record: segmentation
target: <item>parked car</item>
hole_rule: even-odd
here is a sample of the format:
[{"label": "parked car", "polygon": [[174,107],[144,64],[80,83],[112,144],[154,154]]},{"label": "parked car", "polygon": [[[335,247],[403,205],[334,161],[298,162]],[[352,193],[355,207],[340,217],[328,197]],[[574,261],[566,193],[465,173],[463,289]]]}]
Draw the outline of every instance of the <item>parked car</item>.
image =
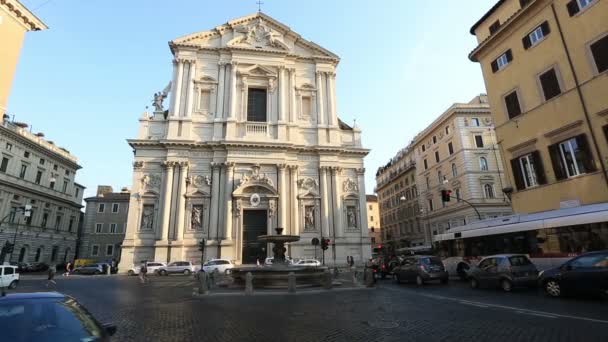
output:
[{"label": "parked car", "polygon": [[17,266],[7,265],[0,265],[0,288],[5,287],[11,289],[15,289],[19,281],[19,272]]},{"label": "parked car", "polygon": [[[264,264],[267,265],[272,265],[274,261],[274,258],[272,257],[267,257],[265,260]],[[288,256],[285,256],[287,262],[291,264],[292,263],[292,259]]]},{"label": "parked car", "polygon": [[49,267],[49,265],[43,262],[37,262],[32,264],[27,268],[27,272],[40,272],[47,271]]},{"label": "parked car", "polygon": [[415,281],[417,285],[421,286],[428,281],[438,280],[443,284],[447,283],[449,278],[448,274],[440,258],[433,256],[425,256],[418,255],[405,257],[401,264],[393,269],[393,276],[396,282],[409,281]]},{"label": "parked car", "polygon": [[116,332],[116,326],[109,324],[101,324],[82,306],[74,298],[55,292],[47,292],[43,293],[23,293],[9,294],[0,298],[0,311],[1,315],[0,324],[0,339],[5,341],[110,341],[110,337]]},{"label": "parked car", "polygon": [[102,263],[93,263],[95,264],[90,264],[82,266],[77,268],[72,271],[73,274],[90,274],[95,275],[104,274],[104,267]]},{"label": "parked car", "polygon": [[487,286],[494,287],[499,286],[506,292],[512,291],[513,287],[526,286],[531,287],[536,285],[538,277],[538,273],[537,269],[527,256],[522,254],[500,254],[486,257],[482,259],[477,266],[473,266],[468,272],[469,281],[472,288],[477,288],[481,286]]},{"label": "parked car", "polygon": [[208,272],[228,273],[230,269],[234,268],[234,264],[231,260],[225,259],[213,259],[203,264],[203,265],[200,271],[210,273]]},{"label": "parked car", "polygon": [[552,297],[559,297],[565,294],[584,293],[608,295],[608,250],[592,252],[583,254],[565,263],[559,267],[543,271],[539,275],[539,283],[548,295]]},{"label": "parked car", "polygon": [[27,272],[28,267],[32,266],[31,265],[31,264],[23,262],[10,262],[10,265],[15,266],[16,266],[19,273],[23,273]]},{"label": "parked car", "polygon": [[[147,269],[147,273],[150,274],[155,274],[158,269],[164,267],[166,267],[166,263],[162,262],[146,262]],[[141,266],[141,264],[138,264],[134,266],[126,273],[131,276],[135,275],[139,275]]]},{"label": "parked car", "polygon": [[292,265],[295,266],[321,266],[321,262],[315,259],[298,259],[298,260],[293,262]]},{"label": "parked car", "polygon": [[155,273],[166,276],[170,274],[180,274],[189,275],[194,272],[194,267],[192,263],[188,261],[178,261],[170,263],[166,266],[156,269]]}]

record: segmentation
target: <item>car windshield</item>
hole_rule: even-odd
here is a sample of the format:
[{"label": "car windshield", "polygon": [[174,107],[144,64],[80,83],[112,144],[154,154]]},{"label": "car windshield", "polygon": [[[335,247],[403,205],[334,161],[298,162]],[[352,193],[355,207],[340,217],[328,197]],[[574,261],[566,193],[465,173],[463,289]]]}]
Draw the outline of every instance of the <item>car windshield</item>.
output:
[{"label": "car windshield", "polygon": [[531,261],[525,256],[521,255],[519,256],[512,256],[508,258],[512,266],[521,266],[530,265],[531,263]]},{"label": "car windshield", "polygon": [[101,329],[94,319],[73,300],[49,299],[33,299],[29,300],[13,300],[0,303],[0,336],[3,341],[99,341],[103,334]]},{"label": "car windshield", "polygon": [[421,258],[420,261],[422,264],[427,265],[442,265],[441,259],[433,257],[431,258]]}]

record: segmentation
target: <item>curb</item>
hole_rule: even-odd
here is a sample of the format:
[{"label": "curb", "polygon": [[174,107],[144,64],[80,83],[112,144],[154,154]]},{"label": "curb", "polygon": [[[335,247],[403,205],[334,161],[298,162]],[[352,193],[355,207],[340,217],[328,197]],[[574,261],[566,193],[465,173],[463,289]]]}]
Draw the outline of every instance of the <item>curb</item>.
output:
[{"label": "curb", "polygon": [[277,292],[279,291],[270,292],[266,292],[254,291],[253,295],[247,294],[243,291],[235,292],[211,292],[206,295],[202,295],[195,292],[192,293],[193,298],[221,297],[227,297],[234,296],[238,297],[263,296],[292,296],[312,294],[317,294],[337,292],[343,292],[365,290],[373,290],[377,287],[371,287],[359,286],[361,287],[343,288],[334,288],[330,290],[309,290],[292,293],[285,291]]}]

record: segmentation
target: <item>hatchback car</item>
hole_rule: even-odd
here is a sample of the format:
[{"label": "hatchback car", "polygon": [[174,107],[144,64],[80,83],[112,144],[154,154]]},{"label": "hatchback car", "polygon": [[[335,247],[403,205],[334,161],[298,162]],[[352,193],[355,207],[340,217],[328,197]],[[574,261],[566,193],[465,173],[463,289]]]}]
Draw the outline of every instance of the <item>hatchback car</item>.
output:
[{"label": "hatchback car", "polygon": [[158,268],[155,272],[161,275],[166,276],[170,274],[180,274],[189,275],[194,272],[194,267],[192,263],[188,261],[177,261],[171,263],[166,266]]},{"label": "hatchback car", "polygon": [[77,274],[89,274],[96,275],[103,274],[104,272],[104,268],[102,264],[100,263],[96,263],[94,264],[90,264],[77,268],[72,271],[72,273]]},{"label": "hatchback car", "polygon": [[0,265],[0,288],[5,287],[11,289],[15,289],[19,281],[19,272],[17,266],[5,265]]},{"label": "hatchback car", "polygon": [[500,286],[504,291],[509,292],[515,287],[524,286],[531,287],[536,285],[538,277],[538,272],[535,266],[526,255],[520,254],[503,254],[499,255],[488,256],[482,259],[477,266],[472,266],[468,272],[469,281],[472,288],[476,288],[483,286],[495,287]]},{"label": "hatchback car", "polygon": [[[157,270],[163,267],[166,267],[166,263],[162,262],[146,262],[147,272],[149,274],[155,274]],[[138,264],[134,266],[126,273],[131,276],[135,275],[139,275],[141,267],[141,264]]]},{"label": "hatchback car", "polygon": [[109,324],[102,325],[82,306],[73,298],[59,293],[49,292],[47,293],[28,293],[10,294],[0,298],[0,340],[6,341],[110,341],[110,336],[116,332],[116,326]]},{"label": "hatchback car", "polygon": [[543,271],[539,274],[539,283],[550,297],[559,297],[565,294],[574,293],[579,293],[600,294],[608,296],[608,250],[586,253],[568,261],[559,267]]},{"label": "hatchback car", "polygon": [[412,256],[404,258],[404,259],[399,266],[395,266],[392,271],[393,273],[393,277],[397,282],[408,281],[415,281],[417,285],[421,286],[425,283],[429,281],[437,280],[444,284],[448,282],[449,277],[440,258],[433,256]]},{"label": "hatchback car", "polygon": [[204,263],[200,270],[202,272],[207,272],[228,273],[230,269],[234,268],[234,265],[232,261],[227,259],[213,259],[209,261],[205,263]]},{"label": "hatchback car", "polygon": [[298,260],[293,262],[292,265],[295,266],[321,266],[321,262],[315,259],[298,259]]}]

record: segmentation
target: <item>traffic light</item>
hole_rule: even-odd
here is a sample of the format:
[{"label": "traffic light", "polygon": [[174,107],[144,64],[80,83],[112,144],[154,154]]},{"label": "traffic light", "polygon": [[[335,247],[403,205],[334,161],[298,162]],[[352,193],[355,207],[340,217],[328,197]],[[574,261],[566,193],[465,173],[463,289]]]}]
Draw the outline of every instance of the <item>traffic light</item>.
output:
[{"label": "traffic light", "polygon": [[451,197],[452,191],[450,190],[441,190],[441,195],[443,203],[444,202],[449,202]]},{"label": "traffic light", "polygon": [[203,252],[205,248],[205,239],[203,239],[199,242],[198,247],[199,245],[199,251]]},{"label": "traffic light", "polygon": [[322,240],[321,238],[321,246],[322,250],[327,250],[330,243],[330,240],[328,239],[323,238]]}]

